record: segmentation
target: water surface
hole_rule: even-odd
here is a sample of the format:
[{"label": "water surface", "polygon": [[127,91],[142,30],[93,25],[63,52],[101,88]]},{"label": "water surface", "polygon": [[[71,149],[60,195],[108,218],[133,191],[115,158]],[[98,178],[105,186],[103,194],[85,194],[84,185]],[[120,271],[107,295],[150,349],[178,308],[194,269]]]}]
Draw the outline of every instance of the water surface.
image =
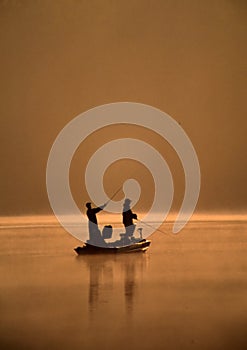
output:
[{"label": "water surface", "polygon": [[[0,274],[1,278],[0,293],[0,341],[1,349],[164,349],[245,349],[247,344],[246,338],[247,316],[247,222],[191,222],[179,235],[164,234],[157,232],[151,237],[152,245],[147,253],[104,256],[88,256],[78,257],[72,249],[81,243],[58,227],[5,227],[0,230]],[[161,229],[170,232],[172,227],[167,223]]]}]

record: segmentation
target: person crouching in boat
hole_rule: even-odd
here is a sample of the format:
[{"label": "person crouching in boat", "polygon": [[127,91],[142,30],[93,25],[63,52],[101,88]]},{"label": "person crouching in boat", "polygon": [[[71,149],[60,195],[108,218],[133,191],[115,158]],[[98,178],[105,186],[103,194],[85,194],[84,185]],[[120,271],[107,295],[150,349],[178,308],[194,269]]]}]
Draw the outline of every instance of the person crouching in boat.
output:
[{"label": "person crouching in boat", "polygon": [[135,230],[136,225],[133,223],[133,219],[136,219],[137,221],[137,214],[133,213],[130,207],[131,200],[129,199],[125,199],[123,206],[123,210],[122,215],[123,219],[123,223],[125,227],[126,233],[125,231],[126,237],[130,239],[133,235]]},{"label": "person crouching in boat", "polygon": [[94,245],[101,246],[105,244],[105,242],[102,237],[101,234],[100,229],[99,231],[98,224],[96,214],[102,210],[104,209],[107,204],[105,204],[99,207],[93,208],[91,207],[91,203],[89,202],[87,203],[86,204],[87,210],[86,214],[89,220],[88,224],[89,234],[89,241],[86,241],[90,244]]}]

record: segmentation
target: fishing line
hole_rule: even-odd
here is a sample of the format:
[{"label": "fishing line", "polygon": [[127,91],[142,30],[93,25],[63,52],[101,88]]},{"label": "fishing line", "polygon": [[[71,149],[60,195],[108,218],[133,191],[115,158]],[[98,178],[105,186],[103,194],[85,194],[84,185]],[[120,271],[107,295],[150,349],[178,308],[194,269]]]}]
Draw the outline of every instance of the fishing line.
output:
[{"label": "fishing line", "polygon": [[156,228],[153,226],[139,219],[135,219],[138,221],[143,224],[147,225],[148,226],[156,231],[158,231],[162,233],[162,234],[166,234],[170,236],[170,235],[171,234],[166,231],[161,230],[157,228]]}]

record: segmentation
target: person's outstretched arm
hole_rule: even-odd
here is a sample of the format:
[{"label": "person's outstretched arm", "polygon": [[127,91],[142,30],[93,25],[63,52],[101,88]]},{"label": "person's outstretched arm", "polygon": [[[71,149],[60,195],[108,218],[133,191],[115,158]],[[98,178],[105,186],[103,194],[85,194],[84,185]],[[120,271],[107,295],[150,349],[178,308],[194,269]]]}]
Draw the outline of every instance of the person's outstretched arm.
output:
[{"label": "person's outstretched arm", "polygon": [[104,209],[107,204],[106,203],[98,207],[93,209],[94,212],[97,213]]}]

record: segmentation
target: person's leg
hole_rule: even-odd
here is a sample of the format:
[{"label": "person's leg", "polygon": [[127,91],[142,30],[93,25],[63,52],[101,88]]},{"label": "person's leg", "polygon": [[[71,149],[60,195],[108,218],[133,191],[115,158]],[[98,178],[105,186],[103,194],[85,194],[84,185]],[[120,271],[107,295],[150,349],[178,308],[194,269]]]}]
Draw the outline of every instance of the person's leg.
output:
[{"label": "person's leg", "polygon": [[130,237],[133,236],[135,229],[136,225],[129,225],[131,226],[127,226],[126,229],[126,236]]}]

